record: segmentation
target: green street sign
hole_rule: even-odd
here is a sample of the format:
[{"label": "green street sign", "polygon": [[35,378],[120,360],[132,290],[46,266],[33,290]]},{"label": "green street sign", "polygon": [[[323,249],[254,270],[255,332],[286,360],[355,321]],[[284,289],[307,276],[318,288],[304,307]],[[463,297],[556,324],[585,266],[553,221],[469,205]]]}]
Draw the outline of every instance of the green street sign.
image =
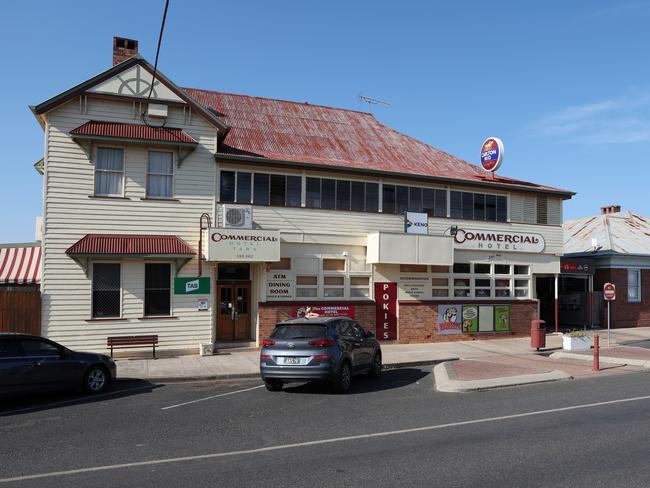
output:
[{"label": "green street sign", "polygon": [[184,294],[205,295],[210,293],[210,277],[194,277],[196,278],[188,277],[176,277],[174,280],[174,294]]}]

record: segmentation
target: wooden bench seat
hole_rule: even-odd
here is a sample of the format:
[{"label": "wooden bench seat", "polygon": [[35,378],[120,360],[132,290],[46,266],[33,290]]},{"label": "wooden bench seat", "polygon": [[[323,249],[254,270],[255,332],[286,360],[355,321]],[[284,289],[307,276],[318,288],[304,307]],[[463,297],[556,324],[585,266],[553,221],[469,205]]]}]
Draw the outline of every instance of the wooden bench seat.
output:
[{"label": "wooden bench seat", "polygon": [[158,343],[158,335],[139,335],[137,336],[117,336],[107,337],[107,347],[110,348],[111,353],[111,357],[113,357],[113,350],[120,348],[134,348],[144,346],[152,346],[153,350],[153,358],[156,359],[156,346]]}]

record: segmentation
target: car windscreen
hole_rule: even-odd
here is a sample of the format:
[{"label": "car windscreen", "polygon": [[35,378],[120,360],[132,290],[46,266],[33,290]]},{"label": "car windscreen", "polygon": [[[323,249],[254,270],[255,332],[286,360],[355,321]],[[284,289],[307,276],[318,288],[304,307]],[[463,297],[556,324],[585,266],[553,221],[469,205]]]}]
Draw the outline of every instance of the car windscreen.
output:
[{"label": "car windscreen", "polygon": [[278,325],[274,330],[271,336],[274,339],[289,339],[287,340],[303,338],[309,339],[322,337],[325,333],[326,329],[324,325],[306,325],[301,324],[297,325]]}]

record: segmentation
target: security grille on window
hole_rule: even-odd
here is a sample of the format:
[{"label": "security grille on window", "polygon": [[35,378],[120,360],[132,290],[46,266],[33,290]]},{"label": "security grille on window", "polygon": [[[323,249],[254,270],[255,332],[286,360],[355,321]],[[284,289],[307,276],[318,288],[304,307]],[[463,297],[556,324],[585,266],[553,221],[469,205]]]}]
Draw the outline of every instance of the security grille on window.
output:
[{"label": "security grille on window", "polygon": [[147,197],[160,198],[172,198],[173,194],[173,153],[169,152],[164,152],[150,151],[149,155],[147,173]]},{"label": "security grille on window", "polygon": [[628,302],[641,302],[641,269],[628,269]]},{"label": "security grille on window", "polygon": [[170,315],[171,270],[171,265],[167,263],[145,263],[145,289],[144,316],[166,316]]},{"label": "security grille on window", "polygon": [[124,160],[124,153],[122,148],[115,148],[99,147],[96,152],[95,173],[95,194],[103,196],[122,196],[123,192]]},{"label": "security grille on window", "polygon": [[97,318],[120,317],[121,307],[121,265],[118,263],[93,263],[92,292],[92,317]]}]

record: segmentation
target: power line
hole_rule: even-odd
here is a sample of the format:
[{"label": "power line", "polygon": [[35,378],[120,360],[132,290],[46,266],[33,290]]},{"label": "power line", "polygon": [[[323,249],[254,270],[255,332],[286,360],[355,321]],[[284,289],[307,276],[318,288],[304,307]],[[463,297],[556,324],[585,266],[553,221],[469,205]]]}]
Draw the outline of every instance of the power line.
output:
[{"label": "power line", "polygon": [[[166,21],[166,18],[169,4],[169,0],[166,0],[158,41],[153,73],[150,89],[147,99],[147,107],[150,101],[156,79],[157,67],[163,34]],[[145,124],[149,125],[145,119],[145,112],[143,109],[142,115],[142,119]],[[162,124],[164,126],[166,122]]]}]

